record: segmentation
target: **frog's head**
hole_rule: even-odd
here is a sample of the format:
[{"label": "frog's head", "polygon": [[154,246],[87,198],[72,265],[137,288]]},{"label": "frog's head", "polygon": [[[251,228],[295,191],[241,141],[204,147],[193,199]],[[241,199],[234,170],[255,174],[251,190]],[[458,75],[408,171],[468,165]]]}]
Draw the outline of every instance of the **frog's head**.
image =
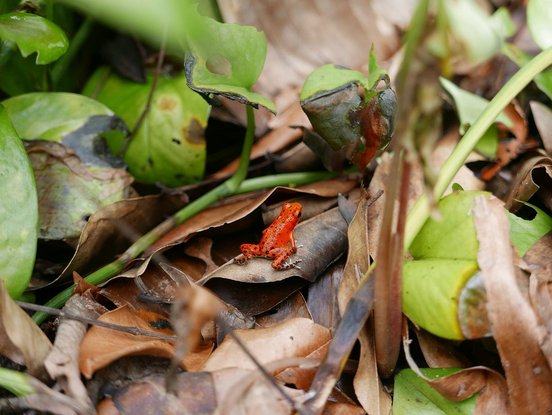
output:
[{"label": "frog's head", "polygon": [[293,202],[285,202],[282,207],[282,211],[281,215],[291,222],[298,223],[301,217],[302,207],[301,203]]}]

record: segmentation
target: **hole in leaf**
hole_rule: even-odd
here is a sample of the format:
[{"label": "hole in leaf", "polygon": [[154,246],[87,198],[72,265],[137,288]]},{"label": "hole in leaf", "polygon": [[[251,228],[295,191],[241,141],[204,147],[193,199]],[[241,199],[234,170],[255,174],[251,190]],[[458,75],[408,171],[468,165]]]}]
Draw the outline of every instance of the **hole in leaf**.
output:
[{"label": "hole in leaf", "polygon": [[223,76],[228,77],[232,75],[232,70],[231,63],[225,57],[221,55],[216,54],[209,57],[206,62],[206,68],[212,73]]}]

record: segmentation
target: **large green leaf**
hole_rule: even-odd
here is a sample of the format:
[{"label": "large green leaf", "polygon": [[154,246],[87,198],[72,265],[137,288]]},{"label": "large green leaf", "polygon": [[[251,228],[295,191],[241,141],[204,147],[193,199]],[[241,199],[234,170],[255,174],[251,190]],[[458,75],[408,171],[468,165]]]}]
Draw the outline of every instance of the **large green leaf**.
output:
[{"label": "large green leaf", "polygon": [[82,95],[70,93],[44,93],[38,92],[17,96],[6,100],[2,103],[5,107],[19,136],[25,139],[41,139],[51,141],[62,142],[65,136],[83,127],[93,116],[106,116],[113,117],[114,113],[102,103]]},{"label": "large green leaf", "polygon": [[[477,394],[463,401],[450,401],[444,397],[421,378],[412,369],[404,369],[395,376],[394,381],[394,388],[393,411],[393,415],[442,415],[446,414],[451,415],[470,415],[474,413],[476,404]],[[453,368],[422,368],[421,371],[427,378],[434,379],[442,377],[458,372],[461,369]]]},{"label": "large green leaf", "polygon": [[100,135],[115,129],[121,129],[126,132],[126,128],[118,117],[102,103],[81,95],[66,93],[31,93],[7,99],[4,103],[16,130],[21,137],[27,140],[42,139],[50,142],[37,141],[29,145],[30,158],[35,172],[37,186],[40,199],[40,239],[73,239],[78,237],[87,217],[101,207],[113,202],[127,197],[132,179],[123,167],[123,163],[112,156],[105,147]]},{"label": "large green leaf", "polygon": [[0,249],[0,277],[5,281],[8,291],[12,297],[18,298],[26,288],[31,278],[36,252],[38,224],[38,204],[33,172],[23,145],[11,123],[6,110],[0,104],[0,196]]},{"label": "large green leaf", "polygon": [[[204,132],[210,109],[209,105],[197,94],[186,86],[186,78],[182,75],[172,78],[163,76],[159,78],[152,102],[147,114],[124,154],[124,159],[134,177],[141,182],[150,183],[162,183],[168,186],[177,186],[201,180],[204,172],[206,151]],[[152,82],[151,75],[145,85],[120,78],[116,75],[111,75],[105,79],[105,68],[97,71],[87,84],[84,93],[89,95],[102,83],[96,98],[111,108],[131,127],[135,125],[145,108]],[[114,154],[119,154],[126,142],[126,138],[120,134],[110,134],[107,143]]]},{"label": "large green leaf", "polygon": [[[186,54],[185,65],[186,75],[189,87],[204,95],[221,95],[255,107],[261,105],[275,113],[275,104],[262,95],[252,92],[251,88],[258,78],[264,65],[267,49],[266,36],[253,27],[230,24],[224,24],[207,17],[197,15],[197,17],[189,20],[192,24],[189,25],[187,38],[190,51]],[[194,9],[190,8],[189,13],[197,13]]]},{"label": "large green leaf", "polygon": [[410,252],[415,259],[447,259],[477,261],[478,244],[471,212],[475,197],[481,195],[489,195],[485,192],[477,191],[464,192],[453,192],[438,202],[439,217],[430,218],[425,224],[411,245]]},{"label": "large green leaf", "polygon": [[423,260],[406,261],[403,270],[403,311],[413,322],[430,332],[440,337],[457,340],[464,339],[459,320],[458,313],[459,302],[462,291],[467,282],[478,270],[477,262],[472,260],[427,259]]},{"label": "large green leaf", "polygon": [[64,54],[68,47],[68,41],[64,32],[54,23],[42,17],[33,14],[16,12],[0,15],[0,38],[6,41],[10,41],[17,44],[23,56],[26,57],[33,53],[37,52],[36,64],[47,64],[56,60]]}]

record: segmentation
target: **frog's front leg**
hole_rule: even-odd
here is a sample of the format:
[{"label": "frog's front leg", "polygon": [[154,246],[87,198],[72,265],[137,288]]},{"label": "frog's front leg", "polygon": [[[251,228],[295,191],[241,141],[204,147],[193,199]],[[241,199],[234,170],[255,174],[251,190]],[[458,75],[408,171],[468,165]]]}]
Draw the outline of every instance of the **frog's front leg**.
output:
[{"label": "frog's front leg", "polygon": [[234,259],[234,263],[241,265],[245,263],[249,259],[254,256],[258,256],[262,255],[261,250],[258,244],[243,244],[239,246],[242,253],[235,258]]},{"label": "frog's front leg", "polygon": [[297,265],[301,260],[286,262],[286,261],[294,251],[292,251],[292,248],[274,248],[269,250],[267,256],[274,259],[271,264],[274,269],[279,270],[286,270],[293,267],[301,269]]}]

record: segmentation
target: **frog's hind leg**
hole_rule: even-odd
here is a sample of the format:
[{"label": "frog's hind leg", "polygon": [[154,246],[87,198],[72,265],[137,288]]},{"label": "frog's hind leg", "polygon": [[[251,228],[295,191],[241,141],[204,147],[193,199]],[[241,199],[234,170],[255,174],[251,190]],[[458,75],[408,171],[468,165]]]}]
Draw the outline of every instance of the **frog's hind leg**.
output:
[{"label": "frog's hind leg", "polygon": [[260,250],[259,245],[255,244],[241,244],[240,246],[241,254],[234,258],[234,263],[241,265],[243,264],[249,259],[254,256],[258,256],[262,254]]},{"label": "frog's hind leg", "polygon": [[274,269],[279,270],[285,270],[289,269],[293,267],[300,269],[300,268],[297,264],[302,261],[300,260],[285,262],[290,257],[291,253],[289,249],[279,248],[274,248],[267,252],[267,256],[274,259],[271,264]]}]

